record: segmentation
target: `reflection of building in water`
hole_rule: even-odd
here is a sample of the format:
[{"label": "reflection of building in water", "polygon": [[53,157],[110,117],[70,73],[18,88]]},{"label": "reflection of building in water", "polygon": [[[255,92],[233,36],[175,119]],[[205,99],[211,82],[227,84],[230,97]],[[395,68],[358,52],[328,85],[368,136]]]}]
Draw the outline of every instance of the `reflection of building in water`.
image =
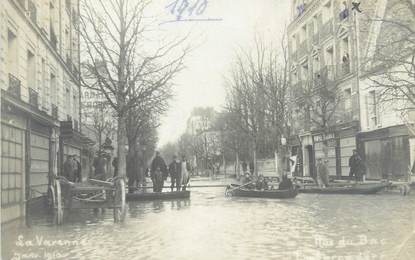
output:
[{"label": "reflection of building in water", "polygon": [[[76,154],[79,160],[83,146],[80,125],[80,95],[79,72],[80,65],[79,46],[79,35],[75,29],[79,16],[79,0],[54,1],[46,0],[21,0],[17,1],[1,1],[0,16],[0,64],[1,108],[2,147],[1,160],[2,206],[1,215],[2,223],[24,216],[28,205],[34,205],[46,195],[51,175],[60,174],[59,150],[65,155]],[[65,138],[63,147],[59,147],[59,137],[62,136],[60,128],[62,121],[67,121],[69,135]]]}]

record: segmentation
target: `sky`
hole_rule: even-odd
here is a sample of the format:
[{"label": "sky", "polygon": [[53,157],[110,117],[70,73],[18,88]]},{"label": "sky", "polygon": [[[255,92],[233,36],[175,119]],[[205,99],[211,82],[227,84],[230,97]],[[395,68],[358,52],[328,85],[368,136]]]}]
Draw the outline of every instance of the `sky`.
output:
[{"label": "sky", "polygon": [[[190,10],[185,9],[181,19],[210,19],[214,21],[187,21],[163,23],[159,25],[159,29],[170,35],[182,35],[189,32],[189,40],[193,49],[185,60],[185,69],[174,79],[174,96],[169,109],[162,118],[161,126],[158,130],[159,136],[159,148],[167,143],[176,141],[185,130],[187,121],[193,108],[200,106],[213,106],[218,112],[223,108],[226,94],[224,86],[224,80],[229,74],[235,55],[241,48],[246,49],[251,47],[256,37],[260,37],[266,41],[278,44],[289,21],[290,7],[290,0],[200,0],[193,14],[189,16]],[[175,20],[178,8],[176,4],[175,12],[171,13],[173,9],[171,3],[181,4],[182,0],[156,0],[152,8],[167,21]],[[191,7],[199,1],[195,0],[187,0]],[[198,9],[200,14],[195,14]]]}]

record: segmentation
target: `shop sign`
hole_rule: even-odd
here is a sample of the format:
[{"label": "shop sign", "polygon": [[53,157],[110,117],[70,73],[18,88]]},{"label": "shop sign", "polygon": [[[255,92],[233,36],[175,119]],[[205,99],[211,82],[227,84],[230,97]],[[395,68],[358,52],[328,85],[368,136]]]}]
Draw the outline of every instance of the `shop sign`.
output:
[{"label": "shop sign", "polygon": [[334,133],[329,133],[325,134],[321,134],[313,136],[313,138],[314,142],[322,142],[327,140],[331,140],[336,138]]}]

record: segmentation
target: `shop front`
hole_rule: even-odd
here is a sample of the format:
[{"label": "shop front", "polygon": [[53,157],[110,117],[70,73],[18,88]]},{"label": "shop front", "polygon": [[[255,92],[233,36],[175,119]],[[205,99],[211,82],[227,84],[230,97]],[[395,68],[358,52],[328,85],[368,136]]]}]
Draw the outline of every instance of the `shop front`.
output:
[{"label": "shop front", "polygon": [[411,166],[410,161],[410,150],[409,133],[408,128],[404,125],[399,125],[367,132],[362,132],[358,134],[359,148],[359,152],[362,156],[365,162],[367,179],[405,179]]}]

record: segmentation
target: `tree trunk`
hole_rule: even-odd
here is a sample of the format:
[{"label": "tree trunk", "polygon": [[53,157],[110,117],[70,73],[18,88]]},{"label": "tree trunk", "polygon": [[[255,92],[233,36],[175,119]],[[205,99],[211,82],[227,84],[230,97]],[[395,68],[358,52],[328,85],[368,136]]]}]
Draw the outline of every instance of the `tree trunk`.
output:
[{"label": "tree trunk", "polygon": [[125,157],[126,151],[125,147],[126,141],[126,129],[125,118],[119,115],[118,119],[117,140],[117,147],[118,167],[118,176],[121,177],[125,177],[126,175],[126,155]]},{"label": "tree trunk", "polygon": [[240,175],[240,170],[239,155],[237,151],[236,156],[236,170],[235,174],[238,179]]},{"label": "tree trunk", "polygon": [[257,177],[258,175],[258,171],[257,156],[257,145],[256,140],[254,144],[253,154],[254,168],[254,172]]},{"label": "tree trunk", "polygon": [[128,152],[126,166],[127,164],[127,175],[128,177],[132,176],[137,175],[138,169],[138,150],[137,143],[135,139],[128,139]]}]

